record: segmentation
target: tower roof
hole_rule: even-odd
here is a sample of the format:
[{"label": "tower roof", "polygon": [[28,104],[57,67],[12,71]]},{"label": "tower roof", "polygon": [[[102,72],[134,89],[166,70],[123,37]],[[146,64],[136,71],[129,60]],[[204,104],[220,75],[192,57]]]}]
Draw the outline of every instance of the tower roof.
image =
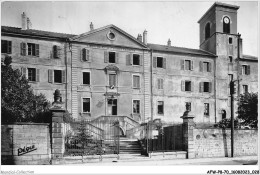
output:
[{"label": "tower roof", "polygon": [[237,10],[241,7],[234,5],[228,4],[219,2],[215,2],[206,12],[198,21],[199,24],[200,22],[204,17],[204,16],[210,12],[213,8],[219,7],[223,7],[231,9]]}]

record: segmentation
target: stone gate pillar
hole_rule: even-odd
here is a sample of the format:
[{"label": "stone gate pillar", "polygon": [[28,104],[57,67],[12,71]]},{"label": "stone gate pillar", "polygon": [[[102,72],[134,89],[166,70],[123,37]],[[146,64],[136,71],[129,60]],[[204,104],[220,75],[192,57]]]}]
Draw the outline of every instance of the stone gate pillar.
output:
[{"label": "stone gate pillar", "polygon": [[65,143],[63,129],[64,125],[63,121],[63,117],[66,111],[63,106],[63,102],[61,102],[61,95],[59,90],[57,89],[56,88],[54,95],[54,101],[50,110],[52,113],[52,118],[51,137],[51,148],[52,158],[53,160],[62,158],[65,150]]},{"label": "stone gate pillar", "polygon": [[193,131],[194,127],[194,122],[193,120],[194,116],[192,115],[190,115],[190,111],[185,111],[182,117],[181,115],[182,120],[183,118],[183,145],[184,151],[187,151],[187,157],[188,159],[193,158],[195,158],[194,147]]}]

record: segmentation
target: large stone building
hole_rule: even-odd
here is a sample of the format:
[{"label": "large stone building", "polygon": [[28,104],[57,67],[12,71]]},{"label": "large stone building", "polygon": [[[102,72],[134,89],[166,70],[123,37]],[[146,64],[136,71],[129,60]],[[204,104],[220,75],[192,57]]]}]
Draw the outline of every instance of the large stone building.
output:
[{"label": "large stone building", "polygon": [[194,114],[196,123],[215,123],[226,117],[230,118],[230,104],[229,83],[231,79],[236,80],[237,88],[236,98],[241,92],[258,92],[258,61],[257,57],[242,55],[242,40],[237,32],[237,6],[220,3],[214,3],[212,7],[204,14],[198,22],[200,26],[200,49],[183,48],[171,46],[171,40],[165,45],[147,43],[148,39],[147,30],[136,38],[117,27],[111,24],[94,30],[92,22],[88,32],[78,35],[65,34],[35,30],[31,29],[30,20],[22,13],[22,28],[2,26],[2,57],[7,54],[13,58],[12,66],[21,70],[24,75],[28,78],[35,93],[43,93],[52,103],[54,90],[59,89],[62,94],[62,100],[66,109],[71,113],[74,118],[83,117],[93,120],[120,118],[123,134],[129,129],[149,120],[160,119],[167,123],[176,123],[181,122],[180,118],[185,110],[190,110]]}]

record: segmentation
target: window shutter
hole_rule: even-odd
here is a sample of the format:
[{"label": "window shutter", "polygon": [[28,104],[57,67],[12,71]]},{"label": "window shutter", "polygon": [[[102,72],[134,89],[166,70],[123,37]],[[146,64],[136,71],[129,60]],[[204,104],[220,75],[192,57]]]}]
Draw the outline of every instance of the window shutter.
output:
[{"label": "window shutter", "polygon": [[60,46],[57,46],[57,58],[61,58],[62,50]]},{"label": "window shutter", "polygon": [[163,68],[166,69],[166,58],[163,58]]},{"label": "window shutter", "polygon": [[108,63],[109,55],[109,54],[106,50],[104,53],[104,62],[107,63]]},{"label": "window shutter", "polygon": [[191,60],[191,70],[193,70],[193,60]]},{"label": "window shutter", "polygon": [[86,61],[90,61],[90,50],[86,50]]},{"label": "window shutter", "polygon": [[23,75],[26,79],[27,78],[26,74],[27,68],[22,67],[21,72],[22,70],[22,77]]},{"label": "window shutter", "polygon": [[157,66],[157,57],[153,57],[153,67],[156,68]]},{"label": "window shutter", "polygon": [[204,92],[204,82],[201,82],[200,89],[201,87],[201,92]]},{"label": "window shutter", "polygon": [[21,50],[21,55],[25,56],[26,54],[26,43],[22,43],[20,44]]},{"label": "window shutter", "polygon": [[139,85],[136,87],[140,88],[140,76],[139,75],[137,79],[138,79],[137,85]]},{"label": "window shutter", "polygon": [[35,47],[36,50],[35,51],[37,57],[39,57],[39,44],[36,44]]},{"label": "window shutter", "polygon": [[242,75],[242,71],[243,67],[242,66],[238,66],[239,71],[238,69],[240,75]]},{"label": "window shutter", "polygon": [[203,72],[203,63],[204,62],[200,61],[199,66],[200,72]]},{"label": "window shutter", "polygon": [[81,50],[81,61],[86,61],[86,49],[84,48],[82,49]]},{"label": "window shutter", "polygon": [[40,76],[39,73],[40,75],[40,70],[38,69],[36,69],[36,81],[39,82],[40,81],[39,78],[40,80]]},{"label": "window shutter", "polygon": [[164,88],[163,83],[163,79],[161,79],[161,84],[160,82],[161,86],[161,90],[162,89]]},{"label": "window shutter", "polygon": [[50,70],[49,68],[48,73],[48,81],[49,83],[53,83],[53,70]]},{"label": "window shutter", "polygon": [[200,82],[199,85],[199,92],[202,92],[202,82]]},{"label": "window shutter", "polygon": [[191,90],[193,93],[194,89],[194,82],[191,81]]},{"label": "window shutter", "polygon": [[7,41],[7,53],[10,54],[12,53],[12,42],[11,41]]},{"label": "window shutter", "polygon": [[117,51],[115,54],[115,61],[118,65],[119,61],[119,53]]},{"label": "window shutter", "polygon": [[58,57],[57,52],[57,46],[55,44],[53,47],[53,57],[56,58]]},{"label": "window shutter", "polygon": [[250,65],[248,65],[247,68],[247,75],[250,75]]},{"label": "window shutter", "polygon": [[126,65],[131,65],[131,58],[132,54],[127,54],[126,57]]},{"label": "window shutter", "polygon": [[180,67],[181,65],[181,70],[184,70],[185,64],[184,66],[185,61],[184,60],[180,60],[180,65],[181,63]]},{"label": "window shutter", "polygon": [[143,64],[143,58],[144,58],[141,54],[139,58],[140,60],[139,61],[141,67]]},{"label": "window shutter", "polygon": [[181,91],[185,91],[185,81],[181,81]]},{"label": "window shutter", "polygon": [[212,64],[213,63],[209,62],[209,72],[212,72]]},{"label": "window shutter", "polygon": [[62,83],[66,83],[66,81],[65,70],[62,70]]},{"label": "window shutter", "polygon": [[157,79],[157,88],[160,89],[160,79]]},{"label": "window shutter", "polygon": [[209,93],[213,92],[212,91],[212,82],[209,82]]},{"label": "window shutter", "polygon": [[229,45],[229,55],[233,55],[233,45]]}]

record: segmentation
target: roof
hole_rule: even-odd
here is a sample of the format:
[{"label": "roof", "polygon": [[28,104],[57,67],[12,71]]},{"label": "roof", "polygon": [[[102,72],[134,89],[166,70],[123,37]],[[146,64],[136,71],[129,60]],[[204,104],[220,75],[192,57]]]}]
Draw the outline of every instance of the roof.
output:
[{"label": "roof", "polygon": [[206,12],[205,14],[204,12],[204,14],[198,21],[199,24],[200,22],[204,17],[207,13],[208,15],[208,11],[209,13],[214,7],[218,6],[237,10],[239,9],[239,6],[228,4],[219,2],[215,2]]},{"label": "roof", "polygon": [[258,61],[258,58],[254,56],[248,55],[243,55],[241,59],[246,60],[251,60]]},{"label": "roof", "polygon": [[108,28],[112,28],[118,31],[126,36],[131,39],[138,43],[144,47],[147,48],[147,46],[142,42],[138,40],[134,37],[121,29],[118,27],[112,24],[109,25],[95,29],[92,30],[87,32],[73,37],[72,40],[75,39],[85,36],[90,35],[94,33],[96,33],[100,31],[104,30]]},{"label": "roof", "polygon": [[1,33],[9,33],[20,34],[33,36],[50,37],[63,39],[72,37],[77,36],[72,34],[59,33],[46,31],[30,29],[22,30],[21,28],[5,26],[1,26]]},{"label": "roof", "polygon": [[197,55],[204,56],[216,57],[217,56],[213,54],[203,50],[199,49],[195,49],[180,47],[170,46],[164,45],[152,44],[148,43],[148,47],[153,50],[155,51],[168,52],[176,53],[187,54]]}]

